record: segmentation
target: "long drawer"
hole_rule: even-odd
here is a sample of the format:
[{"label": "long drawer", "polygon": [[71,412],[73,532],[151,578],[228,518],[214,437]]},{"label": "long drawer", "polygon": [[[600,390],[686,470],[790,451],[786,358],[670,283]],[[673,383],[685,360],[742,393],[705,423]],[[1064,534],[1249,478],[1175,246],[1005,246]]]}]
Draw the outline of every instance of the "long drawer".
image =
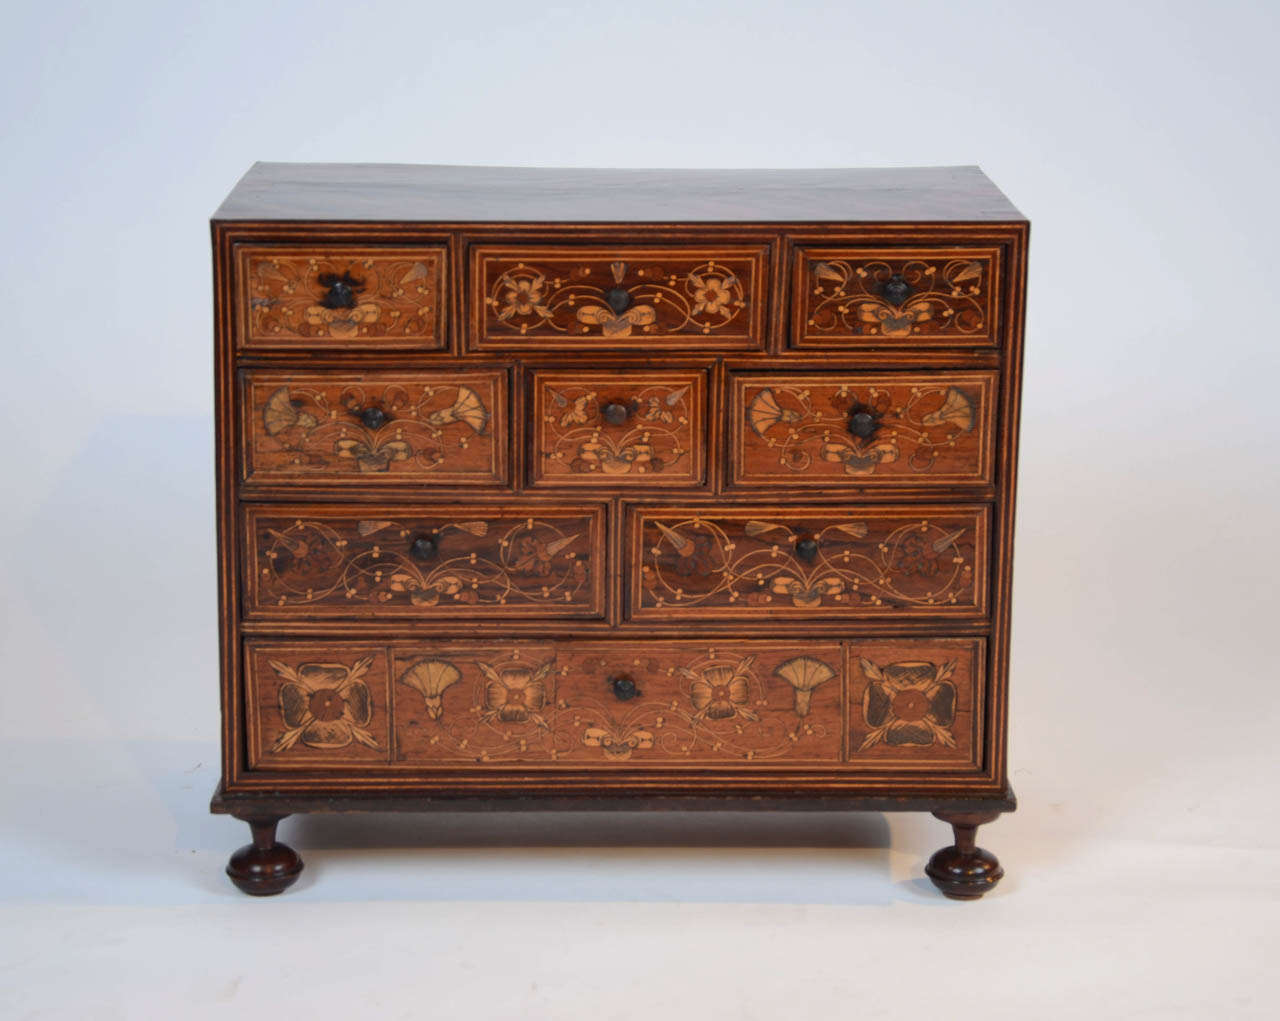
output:
[{"label": "long drawer", "polygon": [[516,764],[600,768],[700,765],[751,767],[822,764],[837,772],[975,769],[979,765],[986,670],[986,640],[967,638],[880,638],[842,642],[735,640],[548,641],[294,642],[249,641],[245,648],[249,766],[262,770],[304,770],[317,767],[396,769]]}]

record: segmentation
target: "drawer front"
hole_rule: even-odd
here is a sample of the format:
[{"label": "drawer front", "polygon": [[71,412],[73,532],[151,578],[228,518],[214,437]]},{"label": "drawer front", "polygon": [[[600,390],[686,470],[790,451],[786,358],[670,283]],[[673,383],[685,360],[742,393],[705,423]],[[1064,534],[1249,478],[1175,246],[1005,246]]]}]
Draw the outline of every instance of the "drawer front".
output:
[{"label": "drawer front", "polygon": [[983,506],[902,506],[787,508],[768,506],[721,511],[713,507],[631,508],[628,523],[629,575],[628,616],[636,620],[748,619],[771,622],[782,617],[845,618],[982,617],[986,614],[989,510]]},{"label": "drawer front", "polygon": [[800,248],[794,271],[794,319],[793,346],[803,348],[892,347],[941,346],[988,347],[997,344],[999,250],[994,248]]},{"label": "drawer front", "polygon": [[996,372],[895,375],[846,374],[837,372],[820,375],[779,374],[736,376],[730,382],[730,482],[735,485],[801,487],[992,484],[993,478]]},{"label": "drawer front", "polygon": [[404,349],[434,350],[443,348],[445,249],[441,246],[390,248],[373,247],[240,245],[236,250],[237,295],[241,306],[238,343],[244,348],[342,348],[351,350]]},{"label": "drawer front", "polygon": [[247,755],[250,768],[285,769],[343,766],[362,767],[388,764],[391,756],[391,712],[389,661],[383,645],[330,647],[292,644],[249,644],[245,653]]},{"label": "drawer front", "polygon": [[627,486],[698,485],[704,481],[706,436],[706,375],[700,371],[643,372],[618,370],[611,372],[533,372],[532,377],[532,445],[529,477],[532,485],[579,486]]},{"label": "drawer front", "polygon": [[767,279],[768,248],[763,246],[726,246],[715,248],[614,247],[552,247],[502,248],[476,245],[471,254],[471,303],[469,347],[474,350],[524,350],[569,349],[649,351],[654,348],[704,350],[713,349],[745,350],[763,347],[768,288]]},{"label": "drawer front", "polygon": [[502,485],[507,481],[506,374],[504,370],[343,373],[250,371],[242,376],[242,476],[248,482],[264,484],[302,482],[360,487],[426,482],[448,485]]},{"label": "drawer front", "polygon": [[306,505],[249,507],[245,510],[247,615],[252,618],[443,618],[601,617],[604,611],[604,524],[602,508],[497,508],[446,504],[438,507],[371,507],[367,509]]},{"label": "drawer front", "polygon": [[942,768],[961,771],[980,767],[986,644],[982,638],[871,639],[846,642],[714,640],[595,641],[438,641],[375,643],[249,642],[245,650],[249,767],[270,771],[344,766],[358,772],[513,765],[608,770],[708,766],[758,768],[819,765],[831,775],[890,774]]},{"label": "drawer front", "polygon": [[418,646],[394,654],[396,761],[408,763],[531,762],[601,765],[624,762],[646,764],[841,761],[844,665],[840,646],[717,640],[712,648],[707,642],[669,641],[476,645],[469,643]]}]

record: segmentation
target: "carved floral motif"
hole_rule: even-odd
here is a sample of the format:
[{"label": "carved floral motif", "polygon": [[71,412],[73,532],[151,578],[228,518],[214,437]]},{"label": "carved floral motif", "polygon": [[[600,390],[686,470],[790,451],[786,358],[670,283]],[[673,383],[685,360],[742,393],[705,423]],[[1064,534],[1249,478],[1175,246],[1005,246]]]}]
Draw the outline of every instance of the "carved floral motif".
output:
[{"label": "carved floral motif", "polygon": [[251,423],[250,476],[265,474],[437,475],[486,482],[498,475],[498,451],[491,422],[499,381],[495,374],[474,373],[437,384],[416,379],[373,379],[343,383],[316,376],[276,382],[267,376],[253,379],[250,404],[256,417]]},{"label": "carved floral motif", "polygon": [[877,475],[889,477],[928,475],[935,479],[980,480],[990,477],[987,464],[989,377],[954,383],[946,381],[823,382],[819,377],[800,377],[789,381],[739,382],[743,408],[739,432],[741,481],[828,479],[846,476],[861,478]]},{"label": "carved floral motif", "polygon": [[247,299],[247,337],[250,342],[270,343],[380,341],[399,346],[440,347],[438,325],[442,275],[442,253],[431,249],[396,249],[377,251],[337,248],[292,254],[288,250],[250,249],[240,256]]},{"label": "carved floral motif", "polygon": [[805,338],[874,338],[984,342],[991,336],[992,255],[984,252],[890,253],[860,257],[820,257],[814,252],[807,261],[803,320]]},{"label": "carved floral motif", "polygon": [[544,516],[525,518],[436,519],[410,523],[387,520],[256,518],[253,523],[258,569],[255,604],[264,609],[341,607],[361,604],[409,614],[470,613],[509,616],[540,609],[581,615],[599,612],[591,561],[598,533],[597,519],[589,515]]},{"label": "carved floral motif", "polygon": [[710,610],[716,615],[747,616],[818,609],[848,616],[911,610],[937,612],[976,607],[975,569],[978,558],[980,518],[971,513],[874,515],[846,520],[815,519],[809,511],[784,518],[744,519],[725,516],[642,517],[638,590],[633,595],[633,615],[638,617]]}]

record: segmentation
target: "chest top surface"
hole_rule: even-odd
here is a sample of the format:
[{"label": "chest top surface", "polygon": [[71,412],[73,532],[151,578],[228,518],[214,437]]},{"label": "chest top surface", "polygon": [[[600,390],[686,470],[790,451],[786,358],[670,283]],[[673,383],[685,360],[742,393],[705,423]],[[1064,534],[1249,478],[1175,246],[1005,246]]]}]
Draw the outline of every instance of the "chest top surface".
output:
[{"label": "chest top surface", "polygon": [[284,163],[258,162],[246,173],[214,215],[215,222],[295,221],[400,221],[442,223],[528,223],[557,221],[587,223],[928,223],[1021,223],[1025,218],[976,166],[791,170],[735,170],[532,168],[390,164]]}]

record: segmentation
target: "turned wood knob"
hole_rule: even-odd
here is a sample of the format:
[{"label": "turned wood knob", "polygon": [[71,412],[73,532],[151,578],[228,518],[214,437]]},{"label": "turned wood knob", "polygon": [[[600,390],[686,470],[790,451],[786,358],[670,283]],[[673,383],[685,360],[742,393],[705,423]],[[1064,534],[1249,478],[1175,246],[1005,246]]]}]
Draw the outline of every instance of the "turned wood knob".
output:
[{"label": "turned wood knob", "polygon": [[434,537],[421,535],[414,538],[410,544],[410,554],[416,559],[423,561],[429,560],[435,557],[438,551],[438,542]]},{"label": "turned wood knob", "polygon": [[881,294],[890,304],[900,305],[908,299],[912,292],[912,288],[900,274],[894,274],[881,287]]},{"label": "turned wood knob", "polygon": [[817,539],[811,536],[801,537],[796,543],[794,547],[796,556],[801,560],[807,563],[811,563],[816,560],[819,552],[819,543]]},{"label": "turned wood knob", "polygon": [[388,415],[381,409],[376,407],[367,407],[359,412],[359,417],[364,426],[372,430],[376,430],[382,427],[388,419]]},{"label": "turned wood knob", "polygon": [[870,438],[874,433],[877,427],[876,418],[870,413],[861,409],[850,415],[848,423],[848,430],[853,436],[863,439]]},{"label": "turned wood knob", "polygon": [[641,693],[633,679],[629,675],[622,674],[612,676],[608,679],[608,683],[615,697],[620,701],[626,701],[638,697]]},{"label": "turned wood knob", "polygon": [[321,306],[330,309],[353,308],[356,303],[356,293],[361,287],[361,281],[354,278],[348,273],[339,274],[325,273],[319,275],[318,282],[327,289],[321,300]]},{"label": "turned wood knob", "polygon": [[610,402],[603,405],[601,409],[601,416],[607,424],[615,426],[623,425],[632,411],[628,405],[618,402]]},{"label": "turned wood knob", "polygon": [[625,287],[615,286],[605,291],[604,298],[606,302],[615,315],[620,315],[633,305],[633,297]]}]

